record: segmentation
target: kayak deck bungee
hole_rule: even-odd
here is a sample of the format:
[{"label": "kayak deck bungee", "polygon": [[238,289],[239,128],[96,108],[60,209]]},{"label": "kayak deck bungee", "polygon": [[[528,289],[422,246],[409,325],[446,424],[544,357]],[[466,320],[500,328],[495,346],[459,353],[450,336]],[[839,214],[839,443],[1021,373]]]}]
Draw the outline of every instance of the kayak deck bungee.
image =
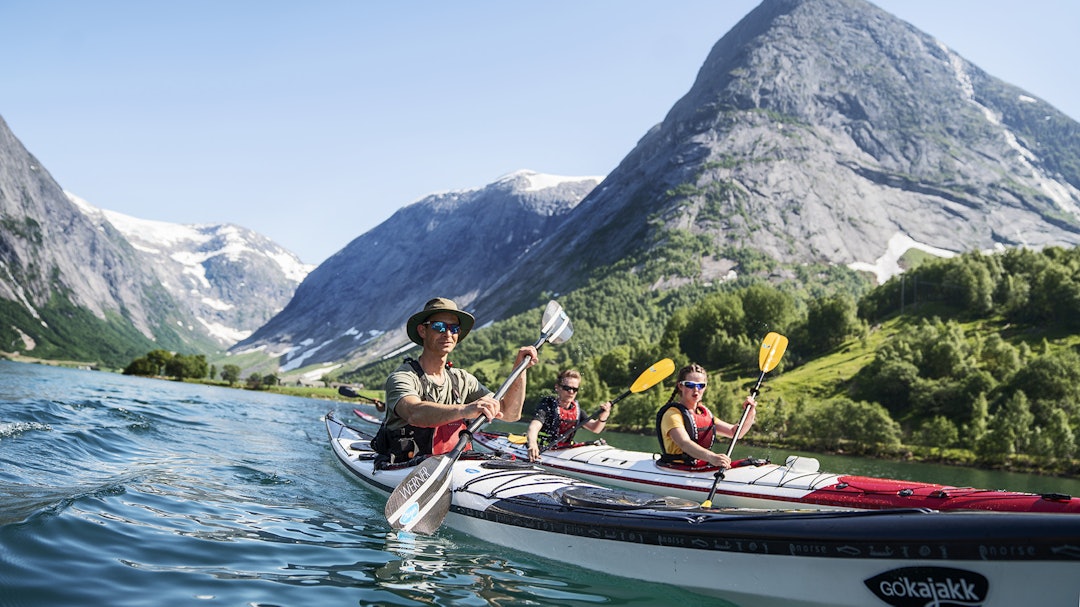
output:
[{"label": "kayak deck bungee", "polygon": [[[879,509],[914,507],[948,510],[961,509],[1080,514],[1080,498],[1055,493],[1043,494],[947,486],[938,484],[821,472],[815,458],[791,456],[782,464],[767,463],[734,467],[718,483],[713,503],[724,506],[760,508]],[[705,500],[714,482],[715,470],[692,471],[658,465],[656,454],[620,449],[597,441],[543,451],[539,463],[549,470],[614,487],[671,495],[701,501]],[[527,459],[526,446],[511,441],[507,433],[477,432],[473,442],[493,453]]]},{"label": "kayak deck bungee", "polygon": [[[864,607],[876,605],[978,605],[984,607],[1011,607],[1021,604],[1073,604],[1080,594],[1080,518],[1044,514],[981,512],[941,512],[923,509],[867,510],[810,510],[702,509],[696,501],[641,492],[612,489],[545,470],[529,462],[468,453],[453,464],[450,492],[452,502],[444,524],[483,540],[574,565],[650,582],[667,583],[754,607]],[[408,468],[374,471],[369,434],[350,427],[328,413],[325,421],[334,454],[351,474],[386,496],[410,473]]]}]

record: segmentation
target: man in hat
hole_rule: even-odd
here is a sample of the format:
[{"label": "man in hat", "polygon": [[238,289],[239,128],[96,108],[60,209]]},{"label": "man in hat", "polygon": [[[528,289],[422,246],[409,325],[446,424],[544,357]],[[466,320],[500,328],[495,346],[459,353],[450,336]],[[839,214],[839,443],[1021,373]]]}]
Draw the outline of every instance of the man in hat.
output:
[{"label": "man in hat", "polygon": [[[384,423],[373,444],[382,456],[377,463],[384,465],[407,462],[419,456],[440,454],[450,452],[457,443],[460,432],[467,427],[466,421],[484,415],[488,420],[501,419],[512,422],[520,419],[526,388],[526,375],[524,371],[508,388],[501,402],[469,372],[451,367],[446,360],[456,346],[473,328],[475,320],[471,314],[459,309],[454,301],[444,298],[436,298],[427,302],[423,310],[412,315],[407,322],[406,331],[411,340],[424,348],[417,360],[408,359],[390,374],[385,385],[387,409]],[[519,349],[514,363],[515,367],[529,355],[529,367],[539,359],[536,347],[530,345]]]}]

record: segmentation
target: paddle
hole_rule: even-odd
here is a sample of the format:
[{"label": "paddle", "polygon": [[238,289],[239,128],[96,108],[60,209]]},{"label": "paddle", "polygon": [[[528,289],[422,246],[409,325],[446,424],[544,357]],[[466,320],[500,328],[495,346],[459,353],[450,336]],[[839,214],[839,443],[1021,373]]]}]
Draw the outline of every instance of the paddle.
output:
[{"label": "paddle", "polygon": [[[760,376],[750,393],[752,398],[756,398],[766,373],[776,367],[787,347],[788,339],[782,335],[770,331],[765,337],[762,343],[759,354],[759,362]],[[748,416],[750,405],[746,404],[739,422],[735,429],[730,443],[726,453],[730,458],[739,435]],[[724,469],[719,469],[714,476],[714,480],[707,499],[702,504],[703,509],[711,507],[713,498],[718,487],[718,482],[724,478]]]},{"label": "paddle", "polygon": [[[627,391],[621,394],[611,401],[612,406],[623,399],[630,395],[642,392],[652,387],[673,373],[675,368],[674,363],[671,359],[665,358],[655,363],[640,374]],[[598,418],[604,409],[599,409],[585,420],[581,420],[571,429],[561,434],[539,451],[542,452],[562,442],[568,437],[572,435],[583,425],[589,421]]]},{"label": "paddle", "polygon": [[362,395],[350,386],[342,385],[338,387],[338,393],[343,396],[350,398],[360,399],[369,403],[375,405],[376,409],[381,412],[385,410],[385,403],[379,400]]},{"label": "paddle", "polygon": [[[441,524],[449,509],[451,500],[450,484],[452,477],[453,464],[459,459],[474,432],[490,420],[481,415],[472,422],[466,430],[462,431],[455,447],[446,454],[427,458],[414,469],[396,488],[387,501],[384,513],[392,528],[425,534],[434,532]],[[552,300],[548,303],[543,315],[541,334],[533,346],[538,349],[545,343],[559,344],[568,340],[573,332],[569,318],[558,303]],[[512,372],[494,395],[494,400],[501,400],[514,382],[524,370],[530,360],[527,356]]]}]

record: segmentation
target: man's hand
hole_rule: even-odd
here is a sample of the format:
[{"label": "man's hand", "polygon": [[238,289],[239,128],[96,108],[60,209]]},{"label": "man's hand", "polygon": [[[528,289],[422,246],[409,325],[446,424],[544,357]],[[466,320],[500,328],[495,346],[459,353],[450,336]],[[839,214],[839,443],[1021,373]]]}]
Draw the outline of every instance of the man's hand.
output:
[{"label": "man's hand", "polygon": [[482,415],[490,422],[502,416],[501,409],[501,403],[493,398],[493,395],[489,394],[482,397],[473,402],[468,404],[466,408],[467,414],[463,416],[463,419],[469,419],[478,417]]},{"label": "man's hand", "polygon": [[519,349],[514,364],[515,367],[523,361],[526,356],[530,357],[526,368],[533,366],[538,362],[538,353],[536,347],[529,345],[531,346],[524,346]]}]

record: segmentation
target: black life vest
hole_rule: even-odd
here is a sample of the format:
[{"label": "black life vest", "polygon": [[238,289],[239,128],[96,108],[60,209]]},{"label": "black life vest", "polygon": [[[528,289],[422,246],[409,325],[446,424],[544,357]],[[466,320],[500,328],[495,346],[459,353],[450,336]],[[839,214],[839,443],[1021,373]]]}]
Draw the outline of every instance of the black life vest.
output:
[{"label": "black life vest", "polygon": [[713,415],[708,409],[702,406],[699,411],[691,413],[680,402],[668,401],[657,413],[655,423],[655,429],[660,448],[660,464],[667,464],[674,463],[694,466],[700,464],[699,460],[684,453],[672,454],[666,452],[664,438],[662,434],[662,420],[667,410],[675,406],[683,418],[685,428],[691,440],[705,448],[710,450],[715,438],[715,428]]},{"label": "black life vest", "polygon": [[[467,427],[463,420],[435,427],[421,427],[408,424],[396,430],[387,430],[384,417],[383,423],[372,442],[372,448],[379,454],[374,461],[377,468],[384,468],[397,464],[413,465],[430,455],[449,452],[456,445],[459,433]],[[432,384],[416,359],[406,357],[403,362],[407,362],[420,379],[422,389],[421,398],[427,397],[431,401]],[[451,384],[452,402],[456,404],[463,404],[461,391],[462,387],[457,384],[454,374],[448,373],[447,377]],[[450,369],[452,365],[448,362],[445,369]],[[467,445],[465,450],[471,449],[471,445]]]},{"label": "black life vest", "polygon": [[580,420],[581,413],[579,404],[575,399],[569,409],[562,407],[557,398],[546,395],[538,406],[546,409],[546,415],[538,435],[541,443],[546,447],[565,433],[570,433],[563,439],[562,443],[572,442],[574,434]]}]

